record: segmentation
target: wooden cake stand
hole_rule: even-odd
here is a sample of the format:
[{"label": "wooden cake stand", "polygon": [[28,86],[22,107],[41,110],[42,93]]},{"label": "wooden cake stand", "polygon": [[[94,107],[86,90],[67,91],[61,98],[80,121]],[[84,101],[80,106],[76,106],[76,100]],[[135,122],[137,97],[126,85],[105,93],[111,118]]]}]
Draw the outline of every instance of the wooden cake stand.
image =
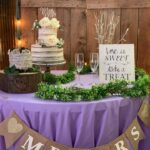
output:
[{"label": "wooden cake stand", "polygon": [[32,93],[37,91],[38,85],[42,80],[42,74],[38,72],[34,73],[35,72],[31,73],[21,73],[17,75],[8,75],[3,72],[5,71],[0,71],[0,90],[1,90],[8,93]]},{"label": "wooden cake stand", "polygon": [[51,69],[49,69],[53,66],[63,65],[66,64],[66,61],[62,61],[64,62],[56,63],[50,63],[52,64],[48,63],[43,64],[45,63],[33,63],[33,65],[36,65],[41,67],[45,67],[45,72],[49,72],[50,74]]}]

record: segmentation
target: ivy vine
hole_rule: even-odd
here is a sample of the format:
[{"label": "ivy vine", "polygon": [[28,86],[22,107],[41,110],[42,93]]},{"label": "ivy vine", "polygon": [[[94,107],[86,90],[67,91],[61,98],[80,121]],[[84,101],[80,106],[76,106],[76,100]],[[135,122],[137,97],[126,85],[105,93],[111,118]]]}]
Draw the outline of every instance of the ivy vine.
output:
[{"label": "ivy vine", "polygon": [[144,70],[140,69],[136,69],[136,81],[134,82],[128,82],[124,80],[119,80],[113,81],[107,84],[96,85],[91,87],[91,89],[87,89],[74,87],[65,88],[60,85],[62,84],[53,85],[49,85],[49,84],[44,82],[40,83],[38,87],[38,91],[36,92],[36,96],[44,100],[54,100],[66,102],[73,101],[88,101],[99,100],[108,96],[116,95],[120,95],[120,96],[133,98],[134,97],[139,97],[141,98],[149,94],[150,76],[146,74]]},{"label": "ivy vine", "polygon": [[29,73],[36,72],[40,72],[39,68],[36,66],[31,67],[33,68],[28,68],[27,70],[23,70],[17,69],[15,65],[13,65],[13,66],[5,68],[4,71],[5,74],[8,75],[19,75],[21,73]]},{"label": "ivy vine", "polygon": [[43,82],[45,82],[49,84],[65,84],[70,82],[74,80],[75,78],[76,72],[75,74],[76,70],[76,69],[74,65],[69,65],[68,71],[62,75],[55,75],[51,73],[47,73],[47,72],[43,74]]},{"label": "ivy vine", "polygon": [[[76,67],[74,65],[70,64],[68,68],[68,71],[62,75],[55,75],[51,73],[44,73],[43,76],[43,82],[45,82],[49,84],[65,84],[70,82],[74,80],[75,80],[76,72]],[[91,73],[91,70],[89,65],[84,65],[84,66],[80,74],[84,74]]]}]

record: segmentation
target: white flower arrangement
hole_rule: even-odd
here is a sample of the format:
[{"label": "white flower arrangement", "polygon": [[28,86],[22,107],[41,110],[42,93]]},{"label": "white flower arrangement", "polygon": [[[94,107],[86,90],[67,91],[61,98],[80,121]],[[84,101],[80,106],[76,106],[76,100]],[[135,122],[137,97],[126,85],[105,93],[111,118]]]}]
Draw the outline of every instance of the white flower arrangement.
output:
[{"label": "white flower arrangement", "polygon": [[50,26],[51,25],[50,20],[48,17],[46,17],[42,18],[39,22],[39,24],[40,26],[45,28]]},{"label": "white flower arrangement", "polygon": [[46,41],[44,42],[46,42],[46,46],[55,46],[59,41],[58,39],[55,35],[51,35],[49,39]]},{"label": "white flower arrangement", "polygon": [[56,46],[59,48],[63,48],[64,42],[64,40],[63,39],[59,39],[59,41]]},{"label": "white flower arrangement", "polygon": [[58,29],[60,27],[60,23],[56,18],[52,18],[50,21],[50,26],[53,28]]},{"label": "white flower arrangement", "polygon": [[56,29],[58,29],[60,26],[60,22],[55,18],[50,19],[47,17],[45,17],[39,21],[39,25],[42,27],[47,28],[45,27],[50,27]]}]

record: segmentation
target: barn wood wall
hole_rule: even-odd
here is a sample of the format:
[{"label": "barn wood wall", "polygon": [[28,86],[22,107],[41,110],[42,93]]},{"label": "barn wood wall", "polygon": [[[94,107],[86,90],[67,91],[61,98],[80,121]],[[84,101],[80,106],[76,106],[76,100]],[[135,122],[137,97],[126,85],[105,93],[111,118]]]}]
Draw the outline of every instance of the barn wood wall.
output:
[{"label": "barn wood wall", "polygon": [[[117,41],[122,35],[130,24],[130,29],[128,34],[126,38],[127,41],[125,43],[135,43],[135,53],[136,65],[143,68],[150,73],[150,0],[68,0],[49,0],[51,1],[43,0],[22,0],[22,31],[23,45],[30,48],[31,44],[35,43],[36,38],[36,34],[31,30],[33,21],[42,17],[41,13],[39,10],[40,7],[48,7],[52,8],[56,11],[57,17],[60,20],[62,28],[57,35],[65,40],[64,51],[65,57],[68,62],[74,62],[74,54],[77,52],[84,52],[85,56],[85,61],[88,62],[89,60],[90,52],[98,51],[98,46],[96,38],[95,27],[95,21],[94,14],[99,11],[101,12],[105,11],[111,14],[113,10],[116,15],[120,15],[120,20],[118,30],[116,31],[115,40]],[[65,70],[66,66],[60,68]]]},{"label": "barn wood wall", "polygon": [[15,47],[15,19],[16,1],[14,0],[8,1],[10,0],[0,0],[0,69],[2,69],[7,66],[8,66],[8,49]]}]

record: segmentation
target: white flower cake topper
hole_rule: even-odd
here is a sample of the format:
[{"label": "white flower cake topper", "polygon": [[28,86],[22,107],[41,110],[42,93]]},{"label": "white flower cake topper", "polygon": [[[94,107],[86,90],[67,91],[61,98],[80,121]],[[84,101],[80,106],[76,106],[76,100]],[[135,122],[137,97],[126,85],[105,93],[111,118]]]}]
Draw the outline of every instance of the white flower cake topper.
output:
[{"label": "white flower cake topper", "polygon": [[45,17],[52,18],[56,17],[56,14],[54,10],[53,9],[45,8],[40,8],[40,10],[43,16]]},{"label": "white flower cake topper", "polygon": [[58,29],[60,27],[60,23],[59,22],[56,18],[56,14],[53,9],[45,8],[40,8],[41,12],[44,17],[44,18],[39,21],[40,26],[45,28],[48,27],[55,29]]}]

